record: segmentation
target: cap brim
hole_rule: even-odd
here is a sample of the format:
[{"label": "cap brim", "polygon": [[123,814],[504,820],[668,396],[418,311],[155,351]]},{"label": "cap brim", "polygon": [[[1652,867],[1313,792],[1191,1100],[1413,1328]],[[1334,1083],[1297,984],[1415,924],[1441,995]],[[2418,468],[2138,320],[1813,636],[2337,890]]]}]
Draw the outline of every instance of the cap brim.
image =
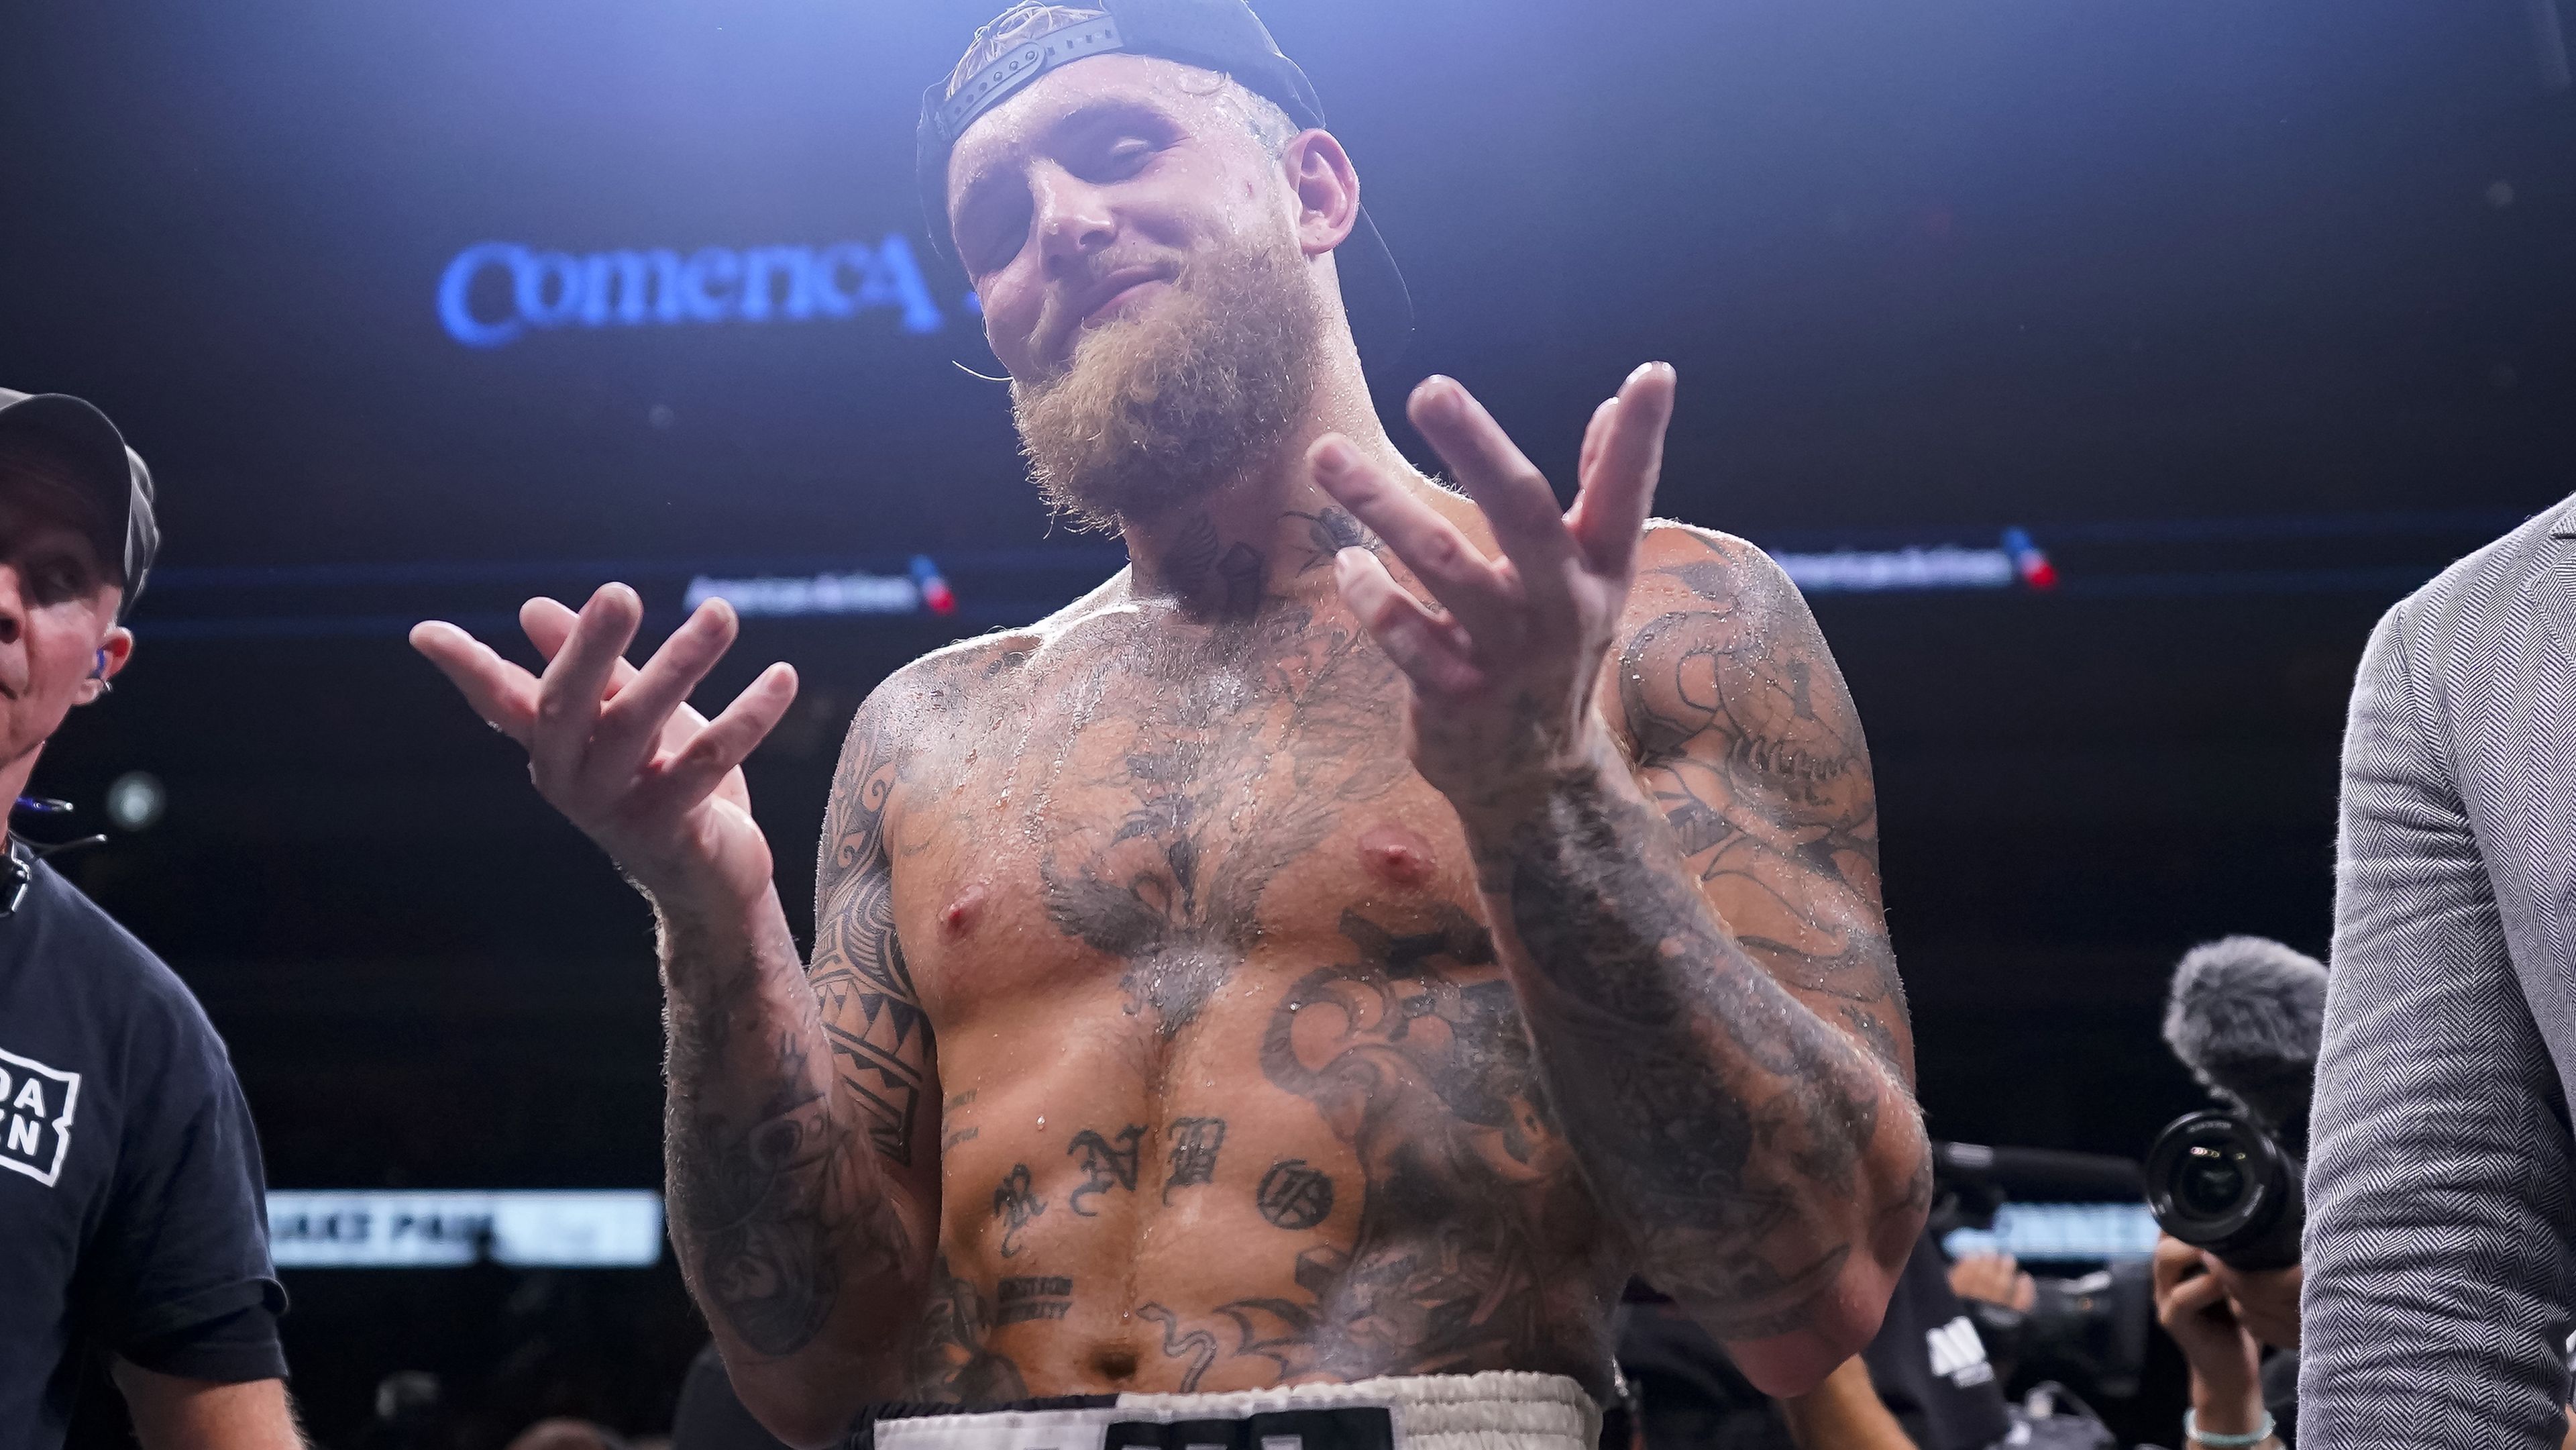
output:
[{"label": "cap brim", "polygon": [[48,443],[72,468],[74,479],[93,498],[107,532],[104,559],[123,578],[133,485],[125,442],[111,421],[93,405],[67,394],[38,394],[0,405],[0,438],[16,437]]}]

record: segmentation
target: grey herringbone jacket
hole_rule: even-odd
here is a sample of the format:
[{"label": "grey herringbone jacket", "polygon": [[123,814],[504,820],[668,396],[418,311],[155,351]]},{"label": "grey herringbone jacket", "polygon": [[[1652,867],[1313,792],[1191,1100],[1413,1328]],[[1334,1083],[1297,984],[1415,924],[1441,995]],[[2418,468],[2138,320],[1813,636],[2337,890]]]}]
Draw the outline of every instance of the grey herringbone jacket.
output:
[{"label": "grey herringbone jacket", "polygon": [[2385,615],[2363,655],[2345,742],[2334,943],[2309,1166],[2299,1423],[2303,1447],[2557,1447],[2566,1429],[2565,1341],[2571,1298],[2571,1142],[2564,1085],[2576,1068],[2576,499],[2570,499],[2453,567]]}]

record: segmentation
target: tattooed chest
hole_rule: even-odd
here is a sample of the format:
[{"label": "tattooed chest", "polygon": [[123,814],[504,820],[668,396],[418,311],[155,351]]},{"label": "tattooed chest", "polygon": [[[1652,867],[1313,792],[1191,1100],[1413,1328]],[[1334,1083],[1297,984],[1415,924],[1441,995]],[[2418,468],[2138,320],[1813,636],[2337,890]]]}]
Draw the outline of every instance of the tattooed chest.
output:
[{"label": "tattooed chest", "polygon": [[1021,904],[1020,925],[1037,927],[1065,951],[1114,967],[1129,1011],[1167,1039],[1188,1028],[1252,953],[1307,933],[1330,936],[1341,911],[1367,895],[1443,893],[1471,901],[1453,814],[1412,770],[1400,743],[1401,698],[1393,671],[1370,644],[1339,632],[1306,630],[1186,653],[1143,647],[1106,661],[1028,711],[1028,746],[993,764],[987,789],[1011,800],[1010,829],[953,866],[961,892],[980,884]]}]

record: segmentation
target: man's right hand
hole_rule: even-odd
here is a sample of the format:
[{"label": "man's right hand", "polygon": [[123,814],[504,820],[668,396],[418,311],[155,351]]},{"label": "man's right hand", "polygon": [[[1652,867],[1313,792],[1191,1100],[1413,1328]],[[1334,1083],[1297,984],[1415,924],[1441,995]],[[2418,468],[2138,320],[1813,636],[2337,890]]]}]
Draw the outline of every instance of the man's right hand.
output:
[{"label": "man's right hand", "polygon": [[2221,1280],[2208,1272],[2201,1250],[2167,1236],[2160,1236],[2152,1261],[2153,1298],[2158,1321],[2182,1351],[2191,1374],[2191,1397],[2202,1429],[2223,1434],[2249,1433],[2264,1414],[2259,1377],[2259,1345],[2230,1309]]},{"label": "man's right hand", "polygon": [[721,598],[703,603],[639,670],[622,657],[642,621],[642,602],[631,587],[613,582],[600,588],[577,614],[551,598],[532,599],[521,609],[521,624],[547,665],[534,676],[453,624],[428,620],[412,629],[410,641],[457,686],[481,718],[528,749],[532,779],[542,795],[600,846],[661,908],[708,912],[751,909],[773,892],[771,852],[752,815],[740,764],[782,717],[797,693],[794,671],[783,662],[769,667],[711,722],[686,705],[686,699],[735,639],[738,619]]},{"label": "man's right hand", "polygon": [[2300,1302],[2303,1279],[2303,1266],[2295,1264],[2279,1269],[2248,1271],[2233,1268],[2205,1251],[2202,1259],[2207,1270],[2218,1281],[2233,1315],[2263,1345],[2296,1350],[2300,1343]]}]

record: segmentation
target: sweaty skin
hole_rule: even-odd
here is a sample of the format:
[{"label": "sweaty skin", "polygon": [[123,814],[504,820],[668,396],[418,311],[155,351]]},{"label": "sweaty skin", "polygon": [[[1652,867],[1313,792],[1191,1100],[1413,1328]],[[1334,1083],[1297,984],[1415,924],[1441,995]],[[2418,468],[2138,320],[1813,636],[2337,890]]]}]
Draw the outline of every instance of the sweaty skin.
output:
[{"label": "sweaty skin", "polygon": [[[1456,810],[1410,766],[1401,748],[1402,678],[1331,587],[1333,545],[1362,531],[1331,510],[1214,553],[1190,601],[1135,599],[1120,579],[1033,630],[970,642],[916,663],[884,685],[853,722],[826,828],[815,983],[843,1097],[869,1122],[876,1150],[917,1169],[935,1158],[941,1211],[928,1311],[909,1344],[907,1395],[969,1403],[1078,1390],[1243,1390],[1307,1379],[1518,1368],[1557,1371],[1607,1394],[1610,1309],[1636,1258],[1579,1172],[1496,953]],[[1679,830],[1693,869],[1742,915],[1744,938],[1901,1061],[1906,1025],[1882,936],[1830,923],[1876,920],[1875,825],[1865,752],[1841,682],[1793,591],[1746,545],[1669,526],[1651,531],[1624,649],[1600,694],[1646,791]]]},{"label": "sweaty skin", "polygon": [[[1047,622],[940,651],[885,682],[854,719],[825,823],[811,954],[792,940],[739,766],[794,698],[793,670],[774,665],[711,721],[683,703],[734,639],[730,609],[706,603],[640,667],[624,662],[643,610],[626,587],[522,610],[542,677],[435,621],[413,636],[486,720],[528,747],[535,787],[602,846],[656,906],[668,1013],[667,1163],[674,1248],[745,1404],[792,1443],[829,1444],[867,1400],[1004,1401],[1035,1393],[1233,1389],[1404,1373],[1547,1369],[1607,1392],[1609,1301],[1633,1272],[1672,1295],[1767,1393],[1803,1394],[1871,1338],[1929,1201],[1905,1016],[1879,904],[1872,777],[1847,691],[1804,604],[1776,566],[1740,541],[1647,521],[1674,391],[1670,368],[1641,367],[1593,414],[1570,512],[1462,387],[1432,379],[1408,409],[1467,497],[1413,474],[1377,420],[1335,289],[1332,252],[1357,222],[1357,175],[1327,132],[1260,139],[1216,75],[1115,54],[1048,73],[977,122],[951,164],[951,220],[1034,457],[1118,519],[1132,567]],[[1296,357],[1240,310],[1297,304],[1316,304],[1303,403],[1235,383],[1233,362]],[[1231,433],[1222,471],[1182,478]]]}]

